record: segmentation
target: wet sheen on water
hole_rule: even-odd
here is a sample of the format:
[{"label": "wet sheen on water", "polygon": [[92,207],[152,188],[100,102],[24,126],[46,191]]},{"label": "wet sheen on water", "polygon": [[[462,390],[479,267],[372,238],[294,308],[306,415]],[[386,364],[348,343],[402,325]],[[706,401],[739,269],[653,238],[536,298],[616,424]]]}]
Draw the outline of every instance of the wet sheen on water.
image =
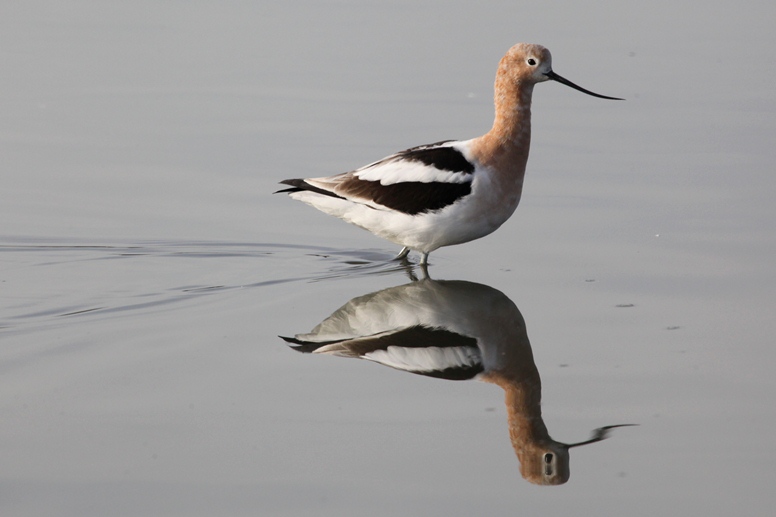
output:
[{"label": "wet sheen on water", "polygon": [[[0,156],[0,516],[154,515],[371,515],[771,515],[776,347],[772,346],[776,248],[774,72],[769,51],[776,47],[773,5],[644,4],[502,3],[313,2],[216,4],[203,2],[63,3],[47,1],[6,3],[0,10]],[[551,81],[533,91],[531,148],[522,199],[513,216],[490,236],[432,252],[427,273],[415,264],[392,260],[400,248],[275,193],[281,179],[334,176],[420,143],[482,136],[493,123],[493,73],[503,52],[518,41],[534,41],[553,50],[553,68],[581,84],[628,100],[603,102]]]}]

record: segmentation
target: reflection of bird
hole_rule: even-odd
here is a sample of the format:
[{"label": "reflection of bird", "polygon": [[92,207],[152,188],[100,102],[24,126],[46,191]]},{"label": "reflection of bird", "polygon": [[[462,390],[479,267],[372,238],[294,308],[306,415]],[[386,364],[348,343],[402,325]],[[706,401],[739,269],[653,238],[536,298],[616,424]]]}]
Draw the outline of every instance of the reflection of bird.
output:
[{"label": "reflection of bird", "polygon": [[514,303],[501,292],[484,285],[461,281],[435,281],[427,279],[354,298],[318,325],[309,333],[282,338],[300,352],[326,354],[365,359],[398,369],[428,376],[456,380],[477,379],[498,385],[504,390],[511,442],[520,462],[522,477],[537,484],[562,484],[569,478],[568,448],[603,440],[611,426],[596,430],[592,438],[584,442],[568,445],[555,441],[550,437],[541,415],[541,381],[534,361],[523,318]]},{"label": "reflection of bird", "polygon": [[533,88],[536,83],[553,80],[597,97],[612,99],[584,89],[552,72],[550,52],[541,45],[517,44],[500,60],[495,83],[495,120],[492,129],[483,136],[465,141],[446,141],[405,150],[351,172],[328,177],[285,180],[281,182],[292,187],[281,191],[328,214],[333,215],[404,247],[398,257],[404,258],[411,249],[421,253],[421,263],[425,264],[429,253],[441,247],[463,243],[488,235],[504,223],[516,209],[521,196],[523,180],[530,147],[530,110]]}]

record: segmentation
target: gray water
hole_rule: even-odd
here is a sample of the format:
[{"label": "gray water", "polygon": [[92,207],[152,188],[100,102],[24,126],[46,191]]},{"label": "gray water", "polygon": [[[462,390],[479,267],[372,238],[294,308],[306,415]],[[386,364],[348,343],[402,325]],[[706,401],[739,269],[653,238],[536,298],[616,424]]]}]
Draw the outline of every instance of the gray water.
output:
[{"label": "gray water", "polygon": [[[1,515],[507,515],[771,515],[774,465],[774,303],[776,116],[773,3],[617,2],[288,2],[8,2],[0,6],[0,507]],[[568,483],[550,488],[526,481],[509,438],[503,390],[486,382],[433,379],[359,360],[295,353],[278,337],[306,333],[349,301],[412,283],[422,272],[390,261],[396,247],[280,195],[272,196],[280,179],[341,173],[413,145],[480,135],[491,126],[494,67],[505,51],[520,40],[550,47],[556,72],[583,86],[626,102],[597,100],[555,83],[537,85],[534,97],[534,134],[523,200],[514,217],[489,237],[431,254],[431,279],[465,281],[520,310],[541,384],[541,418],[554,441],[585,441],[596,427],[625,423],[605,440],[570,450]]]}]

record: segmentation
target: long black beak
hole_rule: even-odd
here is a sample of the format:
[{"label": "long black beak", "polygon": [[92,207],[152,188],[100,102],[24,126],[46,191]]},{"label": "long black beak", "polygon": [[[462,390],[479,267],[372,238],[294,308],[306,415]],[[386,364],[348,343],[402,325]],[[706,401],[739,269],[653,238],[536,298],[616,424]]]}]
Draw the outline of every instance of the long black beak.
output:
[{"label": "long black beak", "polygon": [[550,70],[550,71],[544,74],[552,80],[553,80],[587,94],[596,97],[604,99],[615,100],[625,100],[625,99],[606,96],[595,93],[585,89],[575,84]]}]

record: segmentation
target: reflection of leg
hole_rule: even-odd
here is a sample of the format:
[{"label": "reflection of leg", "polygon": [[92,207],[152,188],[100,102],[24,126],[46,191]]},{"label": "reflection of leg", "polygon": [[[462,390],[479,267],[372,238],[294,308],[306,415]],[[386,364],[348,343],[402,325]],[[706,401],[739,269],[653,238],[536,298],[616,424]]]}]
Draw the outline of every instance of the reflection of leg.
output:
[{"label": "reflection of leg", "polygon": [[[426,264],[420,264],[416,266],[412,264],[405,260],[402,264],[402,266],[405,270],[410,280],[414,282],[421,280],[429,280],[430,278]],[[419,275],[416,275],[416,271],[419,271]]]},{"label": "reflection of leg", "polygon": [[410,251],[411,250],[407,247],[403,247],[401,251],[399,253],[394,259],[395,260],[401,260],[405,258],[406,258]]}]

